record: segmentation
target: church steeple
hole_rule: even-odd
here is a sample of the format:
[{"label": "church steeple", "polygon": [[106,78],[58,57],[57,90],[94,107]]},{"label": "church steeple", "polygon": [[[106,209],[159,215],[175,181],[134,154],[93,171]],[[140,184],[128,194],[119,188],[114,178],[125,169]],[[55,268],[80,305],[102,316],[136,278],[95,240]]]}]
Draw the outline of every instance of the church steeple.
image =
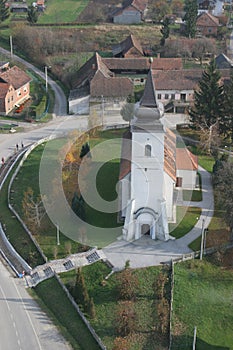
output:
[{"label": "church steeple", "polygon": [[139,128],[149,131],[154,130],[158,131],[163,130],[163,126],[160,120],[163,114],[163,108],[161,108],[161,104],[158,104],[156,100],[156,92],[153,79],[152,70],[150,70],[148,74],[143,95],[139,103],[139,105],[135,112],[136,121],[132,123],[132,128],[135,132]]},{"label": "church steeple", "polygon": [[153,108],[157,108],[158,107],[156,99],[156,95],[154,83],[152,74],[152,70],[150,70],[148,74],[147,78],[143,95],[140,102],[140,106]]}]

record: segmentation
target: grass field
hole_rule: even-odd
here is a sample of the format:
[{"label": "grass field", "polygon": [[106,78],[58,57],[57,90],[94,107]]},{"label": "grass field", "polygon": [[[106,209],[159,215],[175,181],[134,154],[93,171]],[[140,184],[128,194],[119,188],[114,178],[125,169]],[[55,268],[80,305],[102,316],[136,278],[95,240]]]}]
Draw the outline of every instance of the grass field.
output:
[{"label": "grass field", "polygon": [[45,12],[40,16],[39,17],[38,23],[44,24],[45,23],[68,23],[77,21],[78,16],[88,4],[88,0],[77,0],[79,1],[68,0],[64,1],[60,0],[50,0],[47,4]]},{"label": "grass field", "polygon": [[65,293],[58,282],[55,277],[53,277],[41,283],[35,287],[32,291],[33,295],[42,308],[42,309],[46,311],[54,323],[59,329],[64,336],[70,343],[72,345],[72,349],[77,350],[82,350],[86,349],[95,350],[99,350],[100,348],[84,324],[81,318],[67,297]]},{"label": "grass field", "polygon": [[233,337],[232,326],[233,322],[232,301],[233,277],[233,271],[225,270],[204,261],[197,260],[193,260],[188,262],[176,264],[175,269],[173,315],[173,335],[172,350],[187,350],[192,348],[194,326],[197,326],[197,340],[196,349],[201,350],[233,350]]},{"label": "grass field", "polygon": [[[113,274],[110,278],[106,280],[104,279],[110,272],[109,268],[101,262],[100,262],[82,268],[86,286],[88,290],[89,296],[93,298],[96,312],[96,318],[90,321],[97,333],[103,341],[107,349],[112,349],[114,340],[117,336],[115,325],[116,312],[118,296],[117,289],[117,273]],[[139,283],[139,287],[136,292],[136,299],[135,306],[137,317],[137,331],[129,337],[130,345],[126,350],[151,350],[158,349],[163,350],[167,349],[168,343],[168,337],[162,338],[155,330],[155,325],[153,324],[152,313],[157,311],[152,308],[152,306],[154,299],[153,282],[155,281],[158,274],[163,268],[160,266],[156,267],[151,267],[133,270],[133,273],[137,276]],[[75,272],[70,272],[61,275],[63,283],[71,285],[74,284]],[[164,271],[165,275],[168,271]]]},{"label": "grass field", "polygon": [[169,224],[169,229],[170,233],[173,237],[178,238],[182,237],[190,231],[195,225],[197,221],[197,219],[200,215],[201,213],[201,209],[197,207],[177,207],[177,214],[176,223],[174,224]]}]

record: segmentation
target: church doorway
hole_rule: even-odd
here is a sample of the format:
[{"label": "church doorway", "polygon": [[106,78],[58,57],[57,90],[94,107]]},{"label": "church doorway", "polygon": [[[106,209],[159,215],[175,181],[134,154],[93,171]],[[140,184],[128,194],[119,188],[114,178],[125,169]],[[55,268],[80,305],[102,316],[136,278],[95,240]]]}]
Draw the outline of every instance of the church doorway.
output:
[{"label": "church doorway", "polygon": [[141,227],[141,235],[150,235],[150,225],[148,224],[142,224]]}]

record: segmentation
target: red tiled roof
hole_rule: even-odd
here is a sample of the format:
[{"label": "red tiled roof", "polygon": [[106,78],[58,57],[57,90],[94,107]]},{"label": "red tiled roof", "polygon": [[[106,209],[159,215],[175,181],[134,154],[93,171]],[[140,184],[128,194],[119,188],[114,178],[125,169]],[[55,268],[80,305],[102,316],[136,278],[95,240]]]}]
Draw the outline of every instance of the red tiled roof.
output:
[{"label": "red tiled roof", "polygon": [[184,170],[197,170],[198,166],[198,157],[190,152],[187,148],[177,148],[176,151],[176,165],[177,169]]},{"label": "red tiled roof", "polygon": [[120,43],[119,44],[113,45],[112,52],[113,50],[113,55],[115,56],[121,53],[123,55],[125,55],[131,48],[135,48],[142,56],[144,55],[143,50],[140,43],[139,42],[133,35],[129,35],[127,38]]},{"label": "red tiled roof", "polygon": [[122,8],[115,12],[114,16],[118,16],[119,15],[123,13],[121,12],[128,11],[132,11],[132,8],[137,10],[138,11],[142,13],[146,8],[147,4],[147,1],[145,0],[130,0],[126,2]]},{"label": "red tiled roof", "polygon": [[22,70],[16,66],[13,66],[13,67],[7,70],[0,74],[0,76],[3,80],[12,85],[16,90],[31,81],[31,78]]},{"label": "red tiled roof", "polygon": [[106,77],[101,73],[103,72],[97,72],[92,80],[90,84],[90,93],[92,97],[99,97],[103,96],[108,97],[126,97],[133,94],[133,91],[134,87],[133,82],[129,79],[125,77]]},{"label": "red tiled roof", "polygon": [[198,27],[200,26],[204,27],[203,26],[209,27],[211,23],[211,25],[217,27],[219,26],[219,19],[216,17],[207,12],[202,12],[197,18],[196,24]]},{"label": "red tiled roof", "polygon": [[150,68],[154,69],[163,70],[178,70],[182,69],[182,59],[180,58],[154,58],[151,64],[149,58],[138,58],[134,57],[136,58],[102,58],[102,60],[107,66],[110,70],[120,70],[122,69],[130,71],[137,70],[149,70]]},{"label": "red tiled roof", "polygon": [[175,182],[176,180],[176,136],[170,129],[166,129],[166,131],[164,139],[164,170]]},{"label": "red tiled roof", "polygon": [[157,90],[193,90],[197,85],[202,76],[202,70],[198,69],[188,70],[170,70],[166,71],[162,70],[153,70],[153,77],[156,89]]}]

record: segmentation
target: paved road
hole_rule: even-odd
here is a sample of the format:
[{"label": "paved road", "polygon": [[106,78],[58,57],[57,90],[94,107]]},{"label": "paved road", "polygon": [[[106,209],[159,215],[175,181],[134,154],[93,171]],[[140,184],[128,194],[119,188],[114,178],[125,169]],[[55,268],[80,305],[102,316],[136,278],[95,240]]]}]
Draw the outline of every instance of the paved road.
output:
[{"label": "paved road", "polygon": [[44,312],[43,313],[36,303],[27,292],[25,288],[25,281],[22,279],[14,278],[7,268],[1,262],[0,267],[1,284],[0,282],[0,308],[1,312],[0,323],[0,349],[9,350],[71,350],[71,348],[60,335],[55,327],[48,318]]}]

